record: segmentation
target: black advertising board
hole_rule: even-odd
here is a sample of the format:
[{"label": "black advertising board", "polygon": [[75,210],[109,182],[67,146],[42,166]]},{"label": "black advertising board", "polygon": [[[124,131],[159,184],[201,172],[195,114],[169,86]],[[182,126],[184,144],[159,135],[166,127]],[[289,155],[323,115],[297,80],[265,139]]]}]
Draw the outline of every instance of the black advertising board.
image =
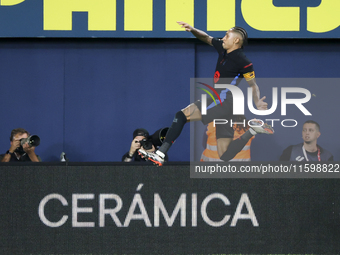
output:
[{"label": "black advertising board", "polygon": [[234,253],[243,254],[256,253],[295,254],[299,253],[334,254],[339,252],[340,222],[340,200],[339,179],[200,179],[191,179],[189,163],[177,164],[173,163],[160,167],[149,165],[122,164],[118,163],[48,164],[8,165],[4,164],[0,165],[1,183],[1,222],[0,233],[1,239],[0,254],[201,254]]}]

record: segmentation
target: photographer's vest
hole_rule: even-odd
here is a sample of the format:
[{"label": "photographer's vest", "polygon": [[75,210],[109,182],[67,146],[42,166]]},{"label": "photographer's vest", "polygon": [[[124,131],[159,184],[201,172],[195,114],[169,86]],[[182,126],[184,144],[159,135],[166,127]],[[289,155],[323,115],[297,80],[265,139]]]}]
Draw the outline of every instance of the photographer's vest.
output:
[{"label": "photographer's vest", "polygon": [[[331,153],[326,150],[325,150],[318,145],[318,151],[317,151],[314,153],[310,153],[304,150],[303,143],[302,143],[300,144],[299,144],[292,146],[291,156],[290,157],[290,161],[328,161],[328,160],[332,155]],[[307,160],[306,158],[307,156]]]},{"label": "photographer's vest", "polygon": [[[222,161],[219,156],[217,150],[216,132],[216,128],[214,126],[213,128],[213,123],[209,123],[207,127],[207,143],[206,148],[203,152],[201,156],[201,160],[199,161]],[[229,161],[250,161],[251,159],[250,152],[250,148],[251,142],[254,137],[254,135],[238,154],[231,160]],[[234,140],[238,138],[244,134],[244,131],[236,131],[235,129],[233,141]]]}]

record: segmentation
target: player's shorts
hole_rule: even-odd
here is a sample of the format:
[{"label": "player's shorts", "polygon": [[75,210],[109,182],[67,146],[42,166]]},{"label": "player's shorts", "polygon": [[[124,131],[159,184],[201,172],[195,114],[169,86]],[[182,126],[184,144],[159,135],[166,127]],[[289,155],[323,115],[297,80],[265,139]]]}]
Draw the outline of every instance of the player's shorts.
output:
[{"label": "player's shorts", "polygon": [[[229,122],[225,124],[218,124],[214,127],[216,127],[216,139],[223,138],[233,138],[234,136],[234,130],[232,126],[230,126],[230,123],[233,118],[233,98],[231,93],[230,90],[227,94],[226,98],[222,103],[212,107],[212,108],[207,109],[207,113],[206,115],[202,115],[202,123],[205,125],[217,119],[227,120]],[[201,110],[201,101],[197,101],[194,104],[199,108],[197,109]],[[209,106],[213,101],[210,97],[207,101],[207,105]],[[223,123],[223,121],[219,121],[219,123]]]}]

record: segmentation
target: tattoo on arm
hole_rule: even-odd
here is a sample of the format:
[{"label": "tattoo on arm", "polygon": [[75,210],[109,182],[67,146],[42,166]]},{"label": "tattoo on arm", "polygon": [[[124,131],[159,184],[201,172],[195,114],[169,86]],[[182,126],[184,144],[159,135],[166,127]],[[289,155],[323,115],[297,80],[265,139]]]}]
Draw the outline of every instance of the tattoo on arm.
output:
[{"label": "tattoo on arm", "polygon": [[212,46],[212,37],[208,35],[208,34],[203,31],[199,30],[195,28],[191,31],[194,36],[200,40]]}]

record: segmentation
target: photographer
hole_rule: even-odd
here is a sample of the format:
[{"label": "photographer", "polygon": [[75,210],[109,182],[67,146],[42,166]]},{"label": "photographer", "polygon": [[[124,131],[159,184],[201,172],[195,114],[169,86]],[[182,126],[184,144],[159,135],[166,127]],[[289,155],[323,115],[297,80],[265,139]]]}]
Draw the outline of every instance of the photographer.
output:
[{"label": "photographer", "polygon": [[0,162],[42,162],[41,158],[35,154],[35,147],[39,145],[40,141],[39,137],[33,136],[31,137],[37,139],[35,140],[26,138],[31,138],[29,132],[22,128],[18,128],[11,131],[10,142],[11,145],[8,151],[4,154],[0,155]]},{"label": "photographer", "polygon": [[160,132],[160,130],[151,136],[150,136],[148,131],[142,128],[138,129],[136,129],[133,133],[133,139],[131,143],[130,149],[128,152],[123,155],[122,160],[124,162],[133,162],[131,161],[140,162],[147,161],[138,154],[138,150],[142,147],[146,150],[150,152],[154,152],[159,145],[159,141],[154,141],[159,139],[154,139],[155,135],[159,136]]}]

